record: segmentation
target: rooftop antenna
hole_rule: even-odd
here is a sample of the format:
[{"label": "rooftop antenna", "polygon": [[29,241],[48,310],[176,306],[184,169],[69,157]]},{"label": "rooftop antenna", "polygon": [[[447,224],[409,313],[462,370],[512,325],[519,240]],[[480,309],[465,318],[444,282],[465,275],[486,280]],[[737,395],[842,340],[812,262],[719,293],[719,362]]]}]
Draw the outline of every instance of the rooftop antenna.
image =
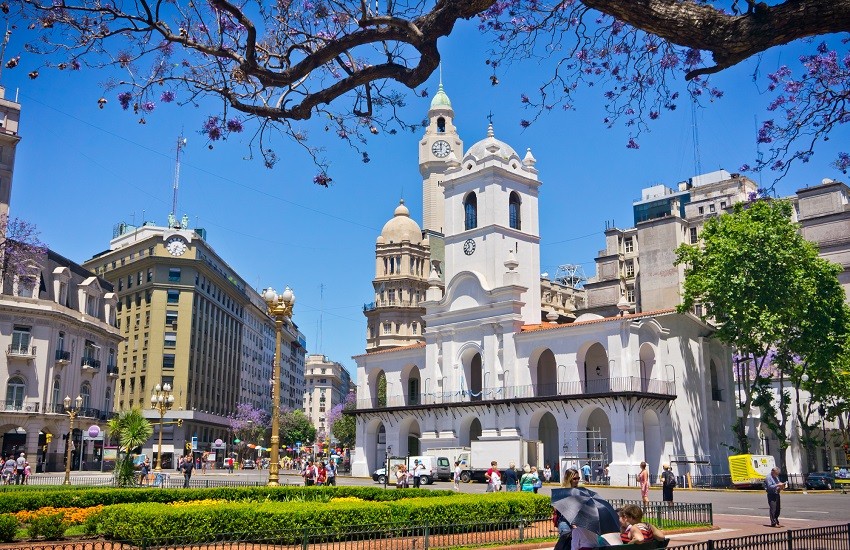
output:
[{"label": "rooftop antenna", "polygon": [[700,150],[697,117],[697,106],[696,101],[692,101],[691,108],[692,106],[692,132],[694,161],[695,175],[702,175]]},{"label": "rooftop antenna", "polygon": [[176,151],[176,156],[175,169],[173,183],[173,197],[171,214],[170,219],[175,221],[177,218],[177,207],[179,183],[180,171],[180,153],[187,144],[187,140],[182,134],[177,138]]}]

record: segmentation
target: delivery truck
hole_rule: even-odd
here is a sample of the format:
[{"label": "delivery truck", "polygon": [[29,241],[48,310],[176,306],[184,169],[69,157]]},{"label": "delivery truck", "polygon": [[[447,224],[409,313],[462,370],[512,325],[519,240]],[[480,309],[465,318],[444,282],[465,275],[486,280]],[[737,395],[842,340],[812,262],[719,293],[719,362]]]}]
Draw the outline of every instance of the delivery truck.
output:
[{"label": "delivery truck", "polygon": [[492,461],[496,461],[498,469],[503,472],[512,461],[520,472],[525,464],[542,469],[543,453],[543,442],[534,440],[527,440],[520,438],[491,438],[472,441],[469,449],[457,453],[457,459],[461,464],[461,481],[465,482],[476,481],[485,481],[485,474],[490,467]]}]

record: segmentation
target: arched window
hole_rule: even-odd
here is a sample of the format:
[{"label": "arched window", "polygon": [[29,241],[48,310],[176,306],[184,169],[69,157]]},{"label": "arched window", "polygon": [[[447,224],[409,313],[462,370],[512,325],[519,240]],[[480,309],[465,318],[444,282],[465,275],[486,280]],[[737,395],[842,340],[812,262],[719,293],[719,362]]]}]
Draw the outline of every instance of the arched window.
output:
[{"label": "arched window", "polygon": [[464,200],[465,226],[465,230],[469,230],[477,227],[477,198],[475,193],[470,193]]},{"label": "arched window", "polygon": [[509,224],[511,228],[519,230],[521,229],[520,199],[518,194],[515,192],[511,192],[509,200]]},{"label": "arched window", "polygon": [[52,412],[57,412],[59,411],[58,407],[62,404],[61,389],[61,380],[59,376],[56,376],[53,381],[51,409]]},{"label": "arched window", "polygon": [[80,388],[80,396],[83,398],[81,408],[83,409],[87,409],[91,408],[91,401],[90,403],[91,395],[91,387],[88,382],[84,382]]},{"label": "arched window", "polygon": [[444,133],[445,131],[445,119],[442,117],[438,117],[437,122],[437,132],[440,133]]},{"label": "arched window", "polygon": [[20,377],[16,376],[9,379],[7,383],[6,402],[6,410],[22,410],[26,386],[24,380]]}]

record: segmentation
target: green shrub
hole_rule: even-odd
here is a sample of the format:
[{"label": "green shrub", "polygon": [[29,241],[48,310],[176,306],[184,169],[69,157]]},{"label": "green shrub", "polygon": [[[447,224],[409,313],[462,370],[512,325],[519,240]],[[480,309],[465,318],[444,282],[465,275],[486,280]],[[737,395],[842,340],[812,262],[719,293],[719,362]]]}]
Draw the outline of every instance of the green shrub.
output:
[{"label": "green shrub", "polygon": [[18,521],[12,514],[2,514],[0,517],[0,542],[9,542],[14,539],[18,526]]},{"label": "green shrub", "polygon": [[[155,503],[135,505],[117,505],[105,507],[98,521],[100,533],[109,538],[137,542],[143,540],[172,541],[186,544],[214,539],[216,535],[240,533],[238,538],[253,540],[272,538],[289,543],[300,540],[305,529],[333,538],[335,532],[345,533],[354,525],[379,532],[392,526],[455,525],[464,530],[474,530],[484,521],[498,521],[546,517],[551,511],[549,500],[546,496],[520,493],[500,493],[484,496],[451,494],[424,498],[426,491],[413,491],[411,496],[420,497],[368,502],[336,502],[332,500],[319,506],[314,502],[288,502],[285,506],[278,502],[237,502],[217,505],[187,504],[177,506]],[[385,493],[402,493],[396,490]]]},{"label": "green shrub", "polygon": [[64,523],[64,513],[57,513],[59,514],[44,515],[33,518],[29,523],[28,531],[29,537],[33,539],[41,537],[47,540],[56,540],[61,538],[64,534],[66,526]]}]

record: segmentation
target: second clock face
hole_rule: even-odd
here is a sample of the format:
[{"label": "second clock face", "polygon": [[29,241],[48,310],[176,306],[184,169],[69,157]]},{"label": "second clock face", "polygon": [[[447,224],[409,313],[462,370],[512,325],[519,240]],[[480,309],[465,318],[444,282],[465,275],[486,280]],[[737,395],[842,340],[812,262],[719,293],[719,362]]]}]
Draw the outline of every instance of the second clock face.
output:
[{"label": "second clock face", "polygon": [[439,140],[434,143],[432,147],[432,152],[435,156],[439,158],[443,158],[447,156],[451,151],[451,147],[448,142],[443,140]]},{"label": "second clock face", "polygon": [[475,242],[475,241],[471,239],[467,239],[469,240],[466,240],[463,246],[463,250],[466,255],[472,255],[474,252],[476,247]]},{"label": "second clock face", "polygon": [[168,239],[166,243],[166,248],[170,254],[175,256],[179,256],[186,252],[187,246],[181,238],[175,236]]}]

